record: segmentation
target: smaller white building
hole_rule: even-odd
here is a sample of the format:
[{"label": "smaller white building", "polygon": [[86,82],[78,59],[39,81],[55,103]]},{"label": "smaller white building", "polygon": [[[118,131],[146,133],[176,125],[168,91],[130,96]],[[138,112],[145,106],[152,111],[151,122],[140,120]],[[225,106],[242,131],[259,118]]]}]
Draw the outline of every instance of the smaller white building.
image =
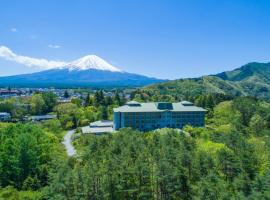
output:
[{"label": "smaller white building", "polygon": [[113,132],[113,122],[108,120],[102,120],[94,122],[93,122],[89,124],[89,126],[82,127],[82,133],[85,134],[95,134],[99,135],[97,134],[109,133]]}]

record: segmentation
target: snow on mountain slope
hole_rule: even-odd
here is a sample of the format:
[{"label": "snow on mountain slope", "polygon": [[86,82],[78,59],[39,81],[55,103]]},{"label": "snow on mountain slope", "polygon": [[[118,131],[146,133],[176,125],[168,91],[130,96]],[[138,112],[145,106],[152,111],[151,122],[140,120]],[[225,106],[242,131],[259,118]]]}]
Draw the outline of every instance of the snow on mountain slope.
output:
[{"label": "snow on mountain slope", "polygon": [[59,69],[80,70],[86,70],[91,69],[116,72],[120,72],[121,70],[113,66],[101,58],[95,55],[88,55],[81,58],[77,60],[69,62],[63,61],[49,60],[42,58],[36,58],[27,56],[19,55],[13,52],[12,50],[5,46],[0,46],[0,58],[2,58],[6,60],[16,62],[16,63],[24,65],[28,67],[35,67],[35,68],[44,70],[51,69]]},{"label": "snow on mountain slope", "polygon": [[120,72],[121,70],[113,66],[101,58],[95,55],[87,55],[89,56],[85,56],[79,59],[68,63],[64,68],[67,68],[71,70],[85,70],[92,69],[101,70],[105,70],[115,72]]}]

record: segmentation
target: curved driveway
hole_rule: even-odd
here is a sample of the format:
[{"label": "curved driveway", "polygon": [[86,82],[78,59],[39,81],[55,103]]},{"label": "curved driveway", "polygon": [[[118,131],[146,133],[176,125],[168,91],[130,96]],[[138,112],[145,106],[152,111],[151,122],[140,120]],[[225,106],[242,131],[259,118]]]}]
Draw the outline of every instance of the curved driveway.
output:
[{"label": "curved driveway", "polygon": [[69,130],[64,137],[64,139],[62,143],[65,146],[68,156],[74,156],[76,154],[76,150],[72,144],[72,138],[71,140],[73,133],[74,135],[75,130]]}]

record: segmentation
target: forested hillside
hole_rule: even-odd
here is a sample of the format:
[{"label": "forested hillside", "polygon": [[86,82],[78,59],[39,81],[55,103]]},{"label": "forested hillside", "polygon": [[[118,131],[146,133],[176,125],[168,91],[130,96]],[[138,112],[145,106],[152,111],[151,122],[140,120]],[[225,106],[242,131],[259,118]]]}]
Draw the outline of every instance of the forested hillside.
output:
[{"label": "forested hillside", "polygon": [[213,108],[212,114],[207,118],[207,128],[193,128],[188,126],[184,128],[190,135],[171,129],[163,129],[146,133],[142,133],[129,129],[124,129],[117,133],[98,137],[92,136],[83,136],[74,143],[81,147],[79,159],[62,165],[57,174],[54,175],[47,194],[50,199],[249,199],[270,199],[270,193],[270,142],[269,138],[270,128],[270,104],[251,98],[241,98],[230,101],[224,101]]},{"label": "forested hillside", "polygon": [[41,190],[49,184],[49,175],[59,164],[66,157],[63,148],[59,142],[62,138],[59,138],[56,131],[48,130],[43,129],[39,126],[31,124],[0,124],[0,199],[17,199],[42,199]]},{"label": "forested hillside", "polygon": [[227,96],[216,96],[202,95],[197,99],[197,103],[206,103],[209,111],[207,115],[207,124],[205,128],[195,128],[188,126],[184,127],[185,133],[172,129],[162,129],[144,133],[129,129],[123,129],[116,133],[99,136],[89,135],[77,135],[74,144],[78,154],[74,157],[68,158],[60,144],[61,130],[55,123],[46,123],[41,126],[28,124],[24,125],[1,124],[0,133],[0,188],[0,199],[66,199],[70,200],[83,199],[270,199],[270,193],[270,104],[264,101],[249,97],[239,97],[226,100]]},{"label": "forested hillside", "polygon": [[139,89],[136,94],[140,95],[153,96],[153,99],[160,99],[165,98],[166,100],[166,95],[172,95],[184,99],[191,96],[195,97],[196,96],[207,93],[219,93],[228,95],[239,96],[252,96],[266,100],[270,100],[270,63],[250,63],[232,71],[225,72],[215,75],[205,76],[197,78],[180,79],[172,81],[161,83],[156,84]]}]

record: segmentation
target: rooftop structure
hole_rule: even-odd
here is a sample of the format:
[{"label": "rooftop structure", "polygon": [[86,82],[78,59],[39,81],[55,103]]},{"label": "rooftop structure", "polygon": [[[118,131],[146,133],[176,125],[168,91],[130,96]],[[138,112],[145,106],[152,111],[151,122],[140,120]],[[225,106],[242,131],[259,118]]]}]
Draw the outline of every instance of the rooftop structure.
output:
[{"label": "rooftop structure", "polygon": [[82,133],[85,134],[90,134],[88,133],[95,134],[101,134],[106,133],[113,132],[113,122],[108,120],[101,120],[99,121],[93,122],[88,126],[82,127]]},{"label": "rooftop structure", "polygon": [[97,121],[90,123],[90,127],[94,127],[92,128],[97,127],[113,127],[113,122],[109,120],[101,120]]},{"label": "rooftop structure", "polygon": [[161,102],[141,103],[134,101],[130,101],[132,102],[127,102],[126,105],[116,108],[114,108],[114,112],[163,112],[167,111],[176,112],[206,112],[206,110],[200,107],[195,106],[190,102],[184,101],[176,103]]},{"label": "rooftop structure", "polygon": [[176,103],[162,102],[141,103],[134,101],[125,103],[127,104],[125,105],[114,109],[114,129],[117,130],[124,127],[130,127],[138,129],[143,131],[150,130],[167,127],[174,128],[182,128],[186,125],[199,126],[204,126],[204,121],[206,109],[201,108],[193,105],[193,103],[186,101]]}]

